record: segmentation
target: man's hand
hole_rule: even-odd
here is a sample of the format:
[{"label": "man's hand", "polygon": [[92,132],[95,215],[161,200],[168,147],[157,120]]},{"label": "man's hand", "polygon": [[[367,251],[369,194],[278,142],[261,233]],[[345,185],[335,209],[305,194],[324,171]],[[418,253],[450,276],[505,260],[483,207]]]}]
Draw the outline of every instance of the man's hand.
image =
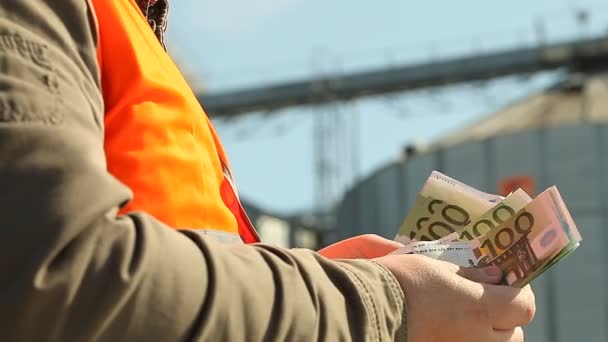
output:
[{"label": "man's hand", "polygon": [[492,285],[500,282],[502,275],[497,267],[479,269],[471,268],[462,268],[452,264],[418,255],[394,255],[375,259],[375,261],[387,267],[397,278],[405,292],[407,309],[408,342],[428,341],[473,342],[520,342],[524,339],[521,327],[529,323],[533,318],[535,311],[535,298],[530,286],[520,289],[506,286]]},{"label": "man's hand", "polygon": [[400,243],[386,239],[374,234],[367,234],[350,238],[336,243],[324,248],[318,252],[325,257],[332,259],[371,259],[384,256],[404,246]]}]

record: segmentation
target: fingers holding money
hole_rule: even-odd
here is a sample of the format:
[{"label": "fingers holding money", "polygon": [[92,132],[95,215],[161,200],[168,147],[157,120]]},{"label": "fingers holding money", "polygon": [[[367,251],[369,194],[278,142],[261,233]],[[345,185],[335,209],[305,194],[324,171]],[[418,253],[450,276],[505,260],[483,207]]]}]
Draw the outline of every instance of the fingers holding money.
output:
[{"label": "fingers holding money", "polygon": [[502,272],[499,267],[492,265],[487,267],[479,268],[472,268],[458,267],[455,273],[467,279],[478,283],[493,284],[499,284],[501,281],[503,276]]},{"label": "fingers holding money", "polygon": [[487,319],[492,325],[493,329],[504,330],[509,330],[517,327],[526,325],[533,320],[535,313],[535,296],[529,284],[521,289],[508,286],[497,285],[502,279],[502,271],[496,266],[489,266],[482,268],[466,268],[449,265],[449,267],[462,277],[479,284],[482,291],[480,301],[480,311],[483,319]]},{"label": "fingers holding money", "polygon": [[526,325],[533,318],[535,309],[533,292],[528,286],[521,289],[499,285],[491,285],[502,280],[502,274],[496,275],[496,270],[489,268],[464,268],[445,262],[428,258],[421,255],[390,255],[374,260],[390,270],[402,286],[407,299],[408,341],[417,342],[429,341],[472,342],[481,341],[485,342],[492,341],[523,341],[523,333],[520,327]]},{"label": "fingers holding money", "polygon": [[476,284],[468,284],[468,287],[472,289],[479,294],[477,309],[481,319],[488,321],[491,326],[495,329],[508,331],[521,326],[525,326],[533,320],[535,313],[535,296],[529,284],[521,289],[508,286],[500,285],[492,285],[500,283],[503,273],[493,267],[486,267],[481,269],[473,268],[460,268],[455,272],[462,277]]},{"label": "fingers holding money", "polygon": [[492,265],[480,268],[472,267],[462,267],[449,262],[434,259],[424,256],[420,256],[424,260],[430,264],[429,267],[440,267],[448,269],[460,276],[476,283],[493,284],[498,284],[502,281],[503,275],[502,271],[498,266]]},{"label": "fingers holding money", "polygon": [[495,330],[491,333],[492,337],[491,341],[500,342],[524,342],[524,333],[522,327],[516,327],[518,328],[507,330]]},{"label": "fingers holding money", "polygon": [[486,316],[494,329],[503,330],[507,330],[526,325],[531,322],[535,314],[535,298],[530,285],[520,289],[505,286],[487,285],[483,285],[484,292],[481,298],[482,314]]}]

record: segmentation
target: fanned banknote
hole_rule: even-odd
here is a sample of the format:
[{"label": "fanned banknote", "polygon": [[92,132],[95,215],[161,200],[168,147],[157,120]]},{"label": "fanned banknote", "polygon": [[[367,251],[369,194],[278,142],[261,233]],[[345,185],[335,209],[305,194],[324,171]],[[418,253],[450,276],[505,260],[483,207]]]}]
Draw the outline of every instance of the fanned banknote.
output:
[{"label": "fanned banknote", "polygon": [[467,241],[481,238],[512,217],[515,213],[519,211],[532,201],[531,197],[521,189],[518,189],[510,194],[502,201],[465,227],[458,229],[455,233],[456,237],[455,240],[462,241]]},{"label": "fanned banknote", "polygon": [[[505,284],[518,287],[524,286],[553,265],[574,251],[579,245],[582,238],[556,187],[551,187],[532,200],[523,190],[517,190],[503,199],[499,197],[480,192],[458,183],[457,189],[451,197],[444,193],[448,188],[441,184],[433,184],[427,188],[423,199],[430,196],[446,205],[458,206],[465,209],[470,221],[462,226],[454,225],[438,234],[427,225],[408,230],[412,241],[395,253],[409,253],[420,254],[437,259],[451,262],[461,266],[483,266],[493,264],[499,266],[503,271]],[[415,207],[422,204],[418,200],[404,221],[404,225],[427,218],[423,223],[431,222],[454,223],[449,220],[430,215],[437,213],[427,209],[427,213]],[[483,214],[470,208],[473,203],[483,203],[489,207]],[[470,198],[472,194],[481,194],[476,201]],[[445,180],[453,181],[445,175],[440,176]],[[500,201],[492,202],[491,198],[500,198]],[[397,237],[402,236],[403,224]],[[434,241],[415,241],[417,239]]]},{"label": "fanned banknote", "polygon": [[476,253],[476,249],[480,245],[474,241],[441,243],[440,241],[420,241],[408,245],[390,254],[419,254],[436,259],[450,262],[463,267],[476,267],[478,263],[478,256]]},{"label": "fanned banknote", "polygon": [[414,204],[400,228],[396,238],[398,242],[406,243],[412,240],[418,240],[417,235],[427,240],[433,240],[453,233],[459,228],[467,226],[470,222],[480,216],[498,203],[502,201],[503,197],[482,192],[436,171],[433,171],[418,195]]}]

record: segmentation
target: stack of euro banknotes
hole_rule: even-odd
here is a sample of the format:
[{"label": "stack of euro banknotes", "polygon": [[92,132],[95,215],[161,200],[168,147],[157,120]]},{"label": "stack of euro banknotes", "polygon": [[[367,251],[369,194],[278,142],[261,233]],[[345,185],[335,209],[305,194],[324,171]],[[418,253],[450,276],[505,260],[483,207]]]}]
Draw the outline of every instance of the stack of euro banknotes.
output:
[{"label": "stack of euro banknotes", "polygon": [[504,273],[503,284],[519,287],[523,287],[546,270],[571,253],[579,246],[582,238],[559,192],[556,187],[550,187],[533,199],[524,191],[519,189],[504,197],[483,192],[440,173],[434,171],[426,181],[399,230],[396,240],[406,245],[396,253],[420,254],[466,267],[499,266]]}]

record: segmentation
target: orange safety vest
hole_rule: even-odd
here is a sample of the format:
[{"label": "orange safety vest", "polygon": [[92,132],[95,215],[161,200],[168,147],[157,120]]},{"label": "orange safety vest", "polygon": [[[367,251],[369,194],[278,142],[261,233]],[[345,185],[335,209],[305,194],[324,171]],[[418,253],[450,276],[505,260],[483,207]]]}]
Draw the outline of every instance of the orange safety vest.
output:
[{"label": "orange safety vest", "polygon": [[156,38],[134,0],[92,0],[99,31],[98,56],[102,79],[102,88],[105,106],[105,149],[109,172],[133,190],[133,199],[122,209],[121,213],[138,210],[147,212],[172,227],[187,229],[202,229],[207,234],[217,237],[223,241],[243,240],[246,244],[260,241],[239,200],[224,150],[209,120],[182,74]]}]

